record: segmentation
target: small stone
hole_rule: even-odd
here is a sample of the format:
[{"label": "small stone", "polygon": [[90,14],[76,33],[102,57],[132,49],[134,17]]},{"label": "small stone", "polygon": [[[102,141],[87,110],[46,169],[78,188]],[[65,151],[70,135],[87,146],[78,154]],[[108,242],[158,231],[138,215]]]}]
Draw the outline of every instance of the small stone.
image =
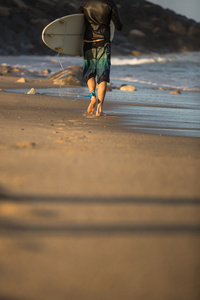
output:
[{"label": "small stone", "polygon": [[15,67],[13,67],[12,70],[12,72],[19,72],[21,70],[19,68]]},{"label": "small stone", "polygon": [[36,143],[32,142],[19,142],[15,144],[17,148],[32,148],[36,146]]},{"label": "small stone", "polygon": [[23,77],[19,79],[15,82],[21,83],[25,83],[26,81],[24,77]]},{"label": "small stone", "polygon": [[46,75],[51,73],[51,70],[49,69],[44,69],[46,70],[42,70],[37,73],[42,74]]},{"label": "small stone", "polygon": [[182,93],[178,90],[174,90],[176,91],[171,91],[170,94],[180,94]]},{"label": "small stone", "polygon": [[38,94],[34,88],[31,88],[31,90],[26,93],[28,94]]},{"label": "small stone", "polygon": [[125,91],[136,91],[136,88],[134,86],[130,85],[125,85],[121,87],[120,90]]},{"label": "small stone", "polygon": [[130,53],[134,56],[138,56],[142,54],[138,51],[134,50]]}]

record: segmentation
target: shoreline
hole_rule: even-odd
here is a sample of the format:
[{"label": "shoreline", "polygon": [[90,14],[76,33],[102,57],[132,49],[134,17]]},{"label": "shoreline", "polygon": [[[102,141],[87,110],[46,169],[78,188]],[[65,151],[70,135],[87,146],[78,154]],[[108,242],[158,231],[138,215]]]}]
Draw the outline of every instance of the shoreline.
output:
[{"label": "shoreline", "polygon": [[[64,151],[69,149],[75,153],[77,148],[79,153],[81,146],[89,151],[88,155],[92,155],[90,149],[95,148],[98,153],[102,151],[101,156],[103,155],[104,147],[110,151],[122,153],[122,149],[132,155],[135,149],[135,140],[138,150],[136,146],[136,152],[144,147],[146,156],[150,150],[152,155],[154,150],[157,152],[157,146],[162,149],[161,154],[162,158],[171,154],[172,157],[184,156],[187,163],[186,154],[188,155],[188,159],[192,157],[199,158],[199,138],[179,136],[181,137],[160,134],[152,135],[150,130],[148,134],[142,132],[138,132],[137,128],[130,128],[128,123],[121,121],[129,117],[114,113],[105,117],[97,117],[94,115],[88,115],[86,112],[89,100],[83,98],[72,103],[67,103],[57,97],[42,95],[31,95],[7,92],[0,92],[1,100],[1,126],[2,130],[1,148],[8,149],[18,153],[18,148],[17,143],[32,143],[38,146],[32,147],[20,146],[21,150],[33,150],[51,147],[51,143],[58,151]],[[42,88],[52,87],[53,83],[43,79],[27,79],[27,83],[19,83],[13,82],[17,78],[4,76],[0,78],[0,88],[9,88],[11,84],[13,88],[19,87],[29,89],[34,86],[35,89]],[[105,111],[115,111],[118,104],[105,101],[104,108]],[[194,197],[200,195],[197,187],[193,191],[190,189]],[[128,104],[122,104],[125,109],[130,108]],[[148,150],[147,142],[153,148]],[[194,165],[196,172],[199,172]],[[170,143],[175,146],[170,147]],[[186,194],[182,191],[181,195]],[[167,149],[171,150],[170,154]],[[14,129],[16,133],[12,133]],[[167,192],[166,196],[170,196]],[[153,146],[154,141],[156,146]]]},{"label": "shoreline", "polygon": [[[107,114],[109,117],[118,118],[119,125],[135,132],[168,136],[178,136],[200,138],[199,107],[198,100],[199,96],[199,92],[195,91],[176,89],[153,87],[148,88],[140,83],[136,84],[135,92],[123,91],[112,84],[110,86],[111,92],[107,92],[104,107],[108,107]],[[51,80],[47,77],[42,76],[43,73],[48,72],[48,70],[34,71],[34,77],[27,77],[31,74],[27,69],[24,73],[22,69],[12,67],[10,72],[6,75],[0,76],[0,90],[6,92],[20,94],[24,94],[34,89],[37,94],[44,96],[57,97],[59,102],[64,100],[66,107],[70,102],[79,99],[84,102],[87,89],[85,86],[80,86],[66,85],[62,87],[61,91],[59,90],[60,86],[55,84],[54,76],[50,76]],[[22,79],[22,83],[17,81]],[[60,96],[60,91],[62,96]]]}]

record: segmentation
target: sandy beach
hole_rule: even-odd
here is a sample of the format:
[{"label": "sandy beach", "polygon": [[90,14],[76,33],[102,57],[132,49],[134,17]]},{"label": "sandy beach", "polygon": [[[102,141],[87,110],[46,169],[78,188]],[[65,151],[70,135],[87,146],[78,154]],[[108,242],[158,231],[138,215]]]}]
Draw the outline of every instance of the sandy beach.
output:
[{"label": "sandy beach", "polygon": [[[0,155],[0,300],[78,300],[136,299],[147,300],[197,300],[200,296],[199,282],[200,274],[200,217],[200,139],[195,138],[145,134],[130,130],[119,122],[119,116],[98,117],[87,115],[86,111],[89,101],[81,99],[73,103],[66,103],[58,97],[50,97],[46,95],[29,95],[4,91],[13,88],[36,89],[52,87],[52,83],[45,79],[27,78],[27,83],[16,83],[16,76],[0,76]],[[105,102],[104,111],[113,109],[115,103]]]}]

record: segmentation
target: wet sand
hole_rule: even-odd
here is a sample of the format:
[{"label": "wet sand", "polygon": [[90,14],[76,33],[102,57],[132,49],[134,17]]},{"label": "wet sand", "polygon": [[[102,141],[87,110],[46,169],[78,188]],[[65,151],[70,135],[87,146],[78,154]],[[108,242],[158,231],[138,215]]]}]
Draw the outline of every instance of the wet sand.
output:
[{"label": "wet sand", "polygon": [[[200,213],[200,190],[199,186],[200,168],[200,142],[198,138],[164,136],[138,133],[127,129],[120,124],[118,116],[98,117],[87,115],[86,111],[89,101],[82,99],[70,104],[66,103],[58,98],[45,95],[30,95],[0,92],[0,130],[1,134],[0,147],[0,270],[0,299],[24,300],[65,299],[139,299],[166,300],[170,299],[193,300],[199,299],[200,251]],[[53,87],[47,80],[30,79],[24,84],[15,83],[15,77],[0,76],[0,89],[19,88],[38,88]],[[105,110],[111,110],[115,103],[105,103]]]}]

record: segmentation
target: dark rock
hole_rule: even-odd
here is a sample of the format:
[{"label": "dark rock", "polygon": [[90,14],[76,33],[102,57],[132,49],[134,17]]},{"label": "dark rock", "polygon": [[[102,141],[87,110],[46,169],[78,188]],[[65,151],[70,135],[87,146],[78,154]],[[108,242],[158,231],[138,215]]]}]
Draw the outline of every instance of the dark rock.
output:
[{"label": "dark rock", "polygon": [[[200,51],[200,23],[188,19],[184,16],[177,14],[171,10],[162,8],[161,6],[153,4],[148,1],[132,0],[124,0],[120,9],[124,25],[123,29],[121,33],[127,40],[130,44],[126,49],[132,48],[129,53],[131,53],[133,49],[142,52],[159,52],[164,53],[169,52]],[[114,45],[116,45],[115,38],[114,39]],[[142,35],[146,35],[143,38]],[[193,39],[195,35],[196,39]]]},{"label": "dark rock", "polygon": [[17,6],[19,9],[28,9],[28,7],[24,2],[23,0],[13,0],[13,1]]},{"label": "dark rock", "polygon": [[0,16],[7,17],[11,16],[10,15],[10,13],[11,9],[8,7],[0,6]]},{"label": "dark rock", "polygon": [[182,22],[178,21],[173,21],[169,23],[168,28],[171,32],[181,35],[186,35],[187,33],[187,29]]},{"label": "dark rock", "polygon": [[47,19],[32,19],[29,21],[31,25],[32,25],[37,29],[42,31],[44,27],[45,27],[51,22]]},{"label": "dark rock", "polygon": [[[38,71],[30,70],[22,68],[14,67],[7,65],[2,64],[1,66],[0,64],[0,74],[6,76],[12,76],[21,77],[20,81],[23,77],[23,80],[25,80],[24,77],[35,78],[43,78],[48,76],[51,72],[51,70],[47,69]],[[19,80],[18,82],[20,82]]]},{"label": "dark rock", "polygon": [[191,25],[188,30],[188,37],[199,35],[200,37],[200,28],[197,26]]},{"label": "dark rock", "polygon": [[[160,6],[144,0],[115,0],[119,8],[123,23],[123,30],[120,32],[116,32],[112,46],[112,50],[114,54],[131,54],[133,50],[141,52],[158,52],[165,53],[167,52],[200,51],[200,24],[181,15],[175,13],[168,9],[164,9]],[[82,0],[42,0],[38,1],[30,0],[1,0],[0,9],[0,55],[43,54],[48,56],[55,53],[43,44],[41,37],[41,33],[44,27],[50,22],[65,15],[76,13],[81,1]]]}]

